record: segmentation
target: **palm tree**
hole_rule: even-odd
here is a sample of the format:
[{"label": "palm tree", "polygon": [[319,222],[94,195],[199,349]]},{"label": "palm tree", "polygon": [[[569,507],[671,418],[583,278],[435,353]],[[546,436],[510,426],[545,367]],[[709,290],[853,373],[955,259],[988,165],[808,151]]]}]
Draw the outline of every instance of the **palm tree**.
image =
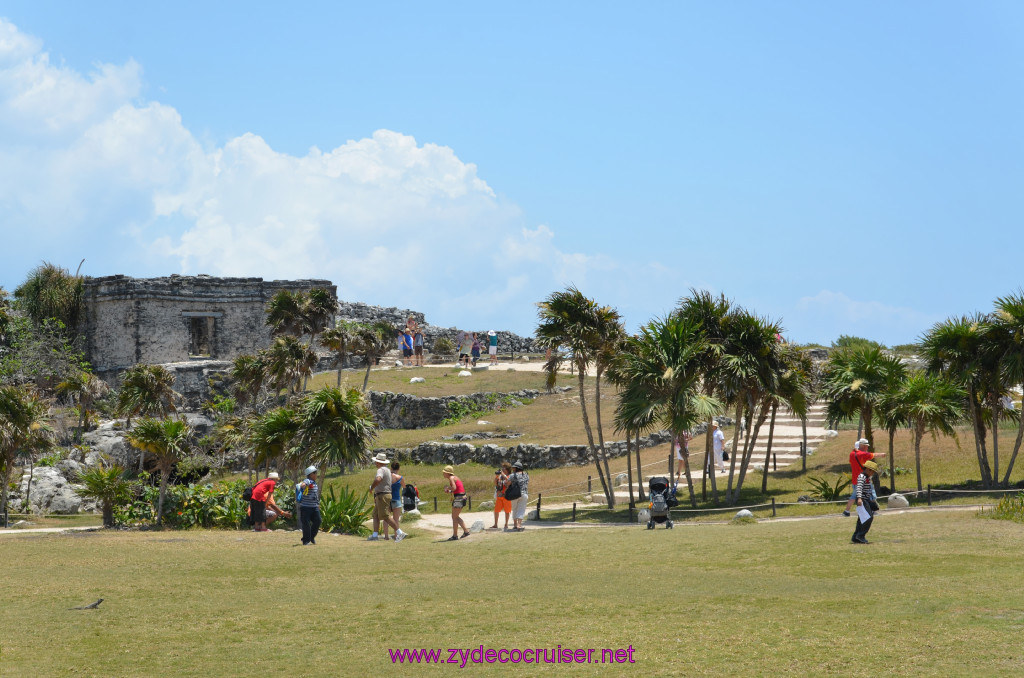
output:
[{"label": "palm tree", "polygon": [[127,436],[129,442],[135,447],[154,456],[157,468],[161,475],[157,515],[157,524],[162,526],[163,509],[169,480],[175,466],[190,451],[194,432],[184,419],[155,419],[147,417],[137,423],[134,429]]},{"label": "palm tree", "polygon": [[894,381],[887,385],[884,391],[876,402],[875,415],[878,422],[888,433],[888,450],[889,472],[892,485],[892,492],[896,492],[896,480],[894,456],[895,448],[894,442],[896,433],[899,428],[909,426],[908,417],[904,399],[906,382],[906,374],[901,380]]},{"label": "palm tree", "polygon": [[353,330],[352,352],[363,357],[366,367],[362,389],[364,393],[367,388],[372,366],[383,356],[387,353],[391,345],[391,338],[394,330],[387,322],[380,321],[370,324],[355,323],[351,326]]},{"label": "palm tree", "polygon": [[119,415],[127,417],[129,425],[132,416],[165,417],[176,410],[175,403],[179,395],[173,390],[174,376],[162,365],[137,364],[125,371],[122,376],[122,382],[117,401],[116,409]]},{"label": "palm tree", "polygon": [[337,367],[337,387],[341,388],[341,375],[347,356],[355,342],[357,328],[356,323],[341,320],[336,327],[325,330],[321,337],[321,345],[335,353],[335,363]]},{"label": "palm tree", "polygon": [[240,404],[245,405],[252,404],[255,409],[266,378],[266,366],[263,356],[245,354],[237,357],[233,360],[230,372],[233,394]]},{"label": "palm tree", "polygon": [[811,396],[811,375],[812,367],[810,359],[803,352],[788,344],[782,344],[779,348],[782,372],[776,383],[776,388],[767,396],[771,399],[772,411],[768,442],[762,477],[761,493],[766,495],[769,464],[771,460],[771,448],[774,435],[776,413],[780,405],[785,406],[802,420],[806,416]]},{"label": "palm tree", "polygon": [[254,465],[258,468],[261,462],[269,468],[270,462],[283,460],[292,455],[291,451],[294,446],[295,439],[299,432],[299,421],[295,410],[288,407],[279,407],[252,418],[248,426],[248,442],[254,452]]},{"label": "palm tree", "polygon": [[[993,349],[1000,357],[1000,366],[1004,383],[1011,385],[1024,385],[1024,292],[1019,292],[999,298],[995,301],[995,312],[992,317],[988,339],[993,345]],[[1011,457],[1006,469],[1002,484],[1009,488],[1009,480],[1024,438],[1024,405],[1019,412],[1018,429]]]},{"label": "palm tree", "polygon": [[51,430],[47,423],[49,408],[48,404],[34,392],[23,387],[3,386],[0,390],[0,463],[3,473],[2,487],[0,487],[0,513],[6,513],[10,480],[18,455],[26,451],[32,454],[51,445]]},{"label": "palm tree", "polygon": [[545,301],[538,303],[539,324],[535,334],[540,345],[551,350],[551,358],[545,365],[549,390],[554,385],[560,365],[566,358],[563,348],[572,353],[570,360],[578,375],[578,386],[583,422],[587,437],[591,456],[595,464],[609,508],[614,508],[615,499],[611,481],[606,475],[607,461],[604,457],[603,450],[596,445],[586,405],[586,397],[584,387],[586,373],[602,349],[603,341],[613,333],[610,325],[618,321],[618,315],[614,310],[599,306],[592,300],[587,298],[576,287],[570,287],[563,291],[552,293]]},{"label": "palm tree", "polygon": [[306,333],[305,322],[303,315],[303,308],[305,297],[302,292],[294,292],[287,290],[280,290],[268,301],[266,312],[266,322],[271,328],[271,335],[276,336],[289,335],[299,337]]},{"label": "palm tree", "polygon": [[15,289],[14,295],[21,307],[36,325],[43,325],[49,320],[57,320],[63,325],[69,337],[74,337],[83,318],[84,312],[83,300],[84,288],[83,278],[77,273],[73,275],[67,270],[48,262],[44,262],[31,271],[25,281]]},{"label": "palm tree", "polygon": [[7,333],[12,319],[10,307],[8,299],[8,292],[2,287],[0,287],[0,346],[7,342]]},{"label": "palm tree", "polygon": [[930,372],[947,376],[953,382],[965,388],[967,395],[967,409],[973,428],[976,452],[982,483],[985,488],[992,487],[995,476],[989,463],[986,441],[986,401],[997,404],[1003,390],[999,354],[996,349],[997,343],[989,341],[989,318],[980,314],[948,319],[933,326],[922,338],[921,347]]},{"label": "palm tree", "polygon": [[58,393],[71,397],[79,409],[79,422],[78,441],[81,442],[83,433],[89,429],[89,415],[95,403],[109,391],[109,387],[101,380],[89,371],[83,370],[74,374],[57,386]]},{"label": "palm tree", "polygon": [[106,466],[102,464],[90,468],[80,474],[78,480],[80,486],[76,491],[80,496],[97,500],[101,504],[103,527],[109,528],[114,526],[113,512],[115,507],[129,499],[130,495],[131,482],[126,479],[125,469],[116,465]]},{"label": "palm tree", "polygon": [[873,450],[874,446],[872,423],[874,406],[885,390],[886,384],[905,372],[905,368],[898,358],[883,353],[880,348],[866,345],[834,351],[823,369],[821,397],[827,402],[827,416],[830,421],[837,421],[859,414],[864,425],[864,436]]},{"label": "palm tree", "polygon": [[316,355],[308,345],[301,342],[294,336],[284,336],[276,338],[270,348],[260,354],[266,371],[266,376],[275,392],[286,390],[289,398],[293,397],[300,391],[303,378],[307,377],[312,374],[318,360]]},{"label": "palm tree", "polygon": [[362,394],[353,388],[345,391],[335,388],[324,388],[305,397],[297,413],[298,423],[297,448],[308,461],[320,467],[335,464],[343,467],[347,463],[355,462],[364,457],[376,435],[376,426]]},{"label": "palm tree", "polygon": [[922,372],[915,372],[908,377],[900,390],[899,399],[908,422],[912,427],[914,439],[915,463],[918,491],[922,490],[920,451],[921,440],[926,432],[931,432],[933,436],[938,432],[955,437],[954,423],[963,416],[963,404],[967,395],[961,387],[943,377]]},{"label": "palm tree", "polygon": [[[697,323],[678,314],[671,314],[665,319],[652,321],[642,328],[639,335],[628,340],[629,346],[616,370],[616,379],[625,385],[621,391],[618,415],[620,421],[636,427],[647,426],[656,421],[663,425],[677,437],[696,423],[707,419],[720,409],[720,401],[701,392],[701,359],[707,348],[707,342]],[[691,504],[696,507],[696,499],[687,452],[683,453],[683,460]]]}]

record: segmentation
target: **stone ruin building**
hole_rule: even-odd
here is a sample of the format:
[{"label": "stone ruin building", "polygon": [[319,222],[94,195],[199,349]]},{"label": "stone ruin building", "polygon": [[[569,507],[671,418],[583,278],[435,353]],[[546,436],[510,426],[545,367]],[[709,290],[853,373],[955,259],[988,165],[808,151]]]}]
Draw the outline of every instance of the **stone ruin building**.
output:
[{"label": "stone ruin building", "polygon": [[261,278],[224,278],[205,275],[139,279],[121,275],[85,279],[84,290],[86,355],[97,375],[114,384],[122,371],[137,363],[166,364],[177,374],[176,390],[187,396],[198,388],[203,393],[209,372],[226,368],[227,362],[242,354],[253,353],[270,345],[272,336],[266,322],[266,305],[279,290],[308,291],[315,287],[325,288],[336,297],[337,287],[328,280],[266,281]]}]

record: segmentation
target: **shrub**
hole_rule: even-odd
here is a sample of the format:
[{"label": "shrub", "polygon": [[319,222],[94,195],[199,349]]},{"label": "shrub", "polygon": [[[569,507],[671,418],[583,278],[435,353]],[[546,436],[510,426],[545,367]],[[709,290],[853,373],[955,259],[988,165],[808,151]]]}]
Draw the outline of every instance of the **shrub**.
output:
[{"label": "shrub", "polygon": [[50,467],[54,466],[64,458],[61,450],[59,450],[41,458],[40,458],[36,464],[37,467]]},{"label": "shrub", "polygon": [[455,351],[454,343],[450,339],[443,337],[439,337],[434,343],[432,351],[433,353],[441,355],[452,355]]},{"label": "shrub", "polygon": [[78,482],[83,486],[76,491],[82,497],[95,499],[101,503],[101,507],[104,527],[113,527],[115,523],[114,516],[115,509],[131,502],[131,482],[126,479],[124,469],[117,465],[106,466],[100,465],[90,468],[79,475]]},{"label": "shrub", "polygon": [[322,521],[321,530],[361,536],[368,534],[367,528],[363,524],[372,516],[372,507],[368,507],[368,492],[358,495],[348,487],[341,488],[340,494],[335,492],[333,485],[321,498],[321,511]]},{"label": "shrub", "polygon": [[1024,492],[1014,496],[1009,495],[1002,497],[992,512],[991,517],[996,519],[1009,520],[1024,523]]},{"label": "shrub", "polygon": [[[164,524],[169,527],[182,529],[194,527],[240,529],[247,523],[247,503],[240,497],[247,484],[243,479],[232,482],[221,482],[216,485],[208,484],[175,485],[168,488],[165,506]],[[115,510],[115,519],[122,523],[134,525],[155,522],[159,489],[146,483],[138,489],[134,500]]]},{"label": "shrub", "polygon": [[828,479],[824,478],[812,477],[808,479],[811,489],[811,496],[824,501],[835,501],[841,499],[851,483],[850,479],[842,476],[835,479],[834,484]]}]

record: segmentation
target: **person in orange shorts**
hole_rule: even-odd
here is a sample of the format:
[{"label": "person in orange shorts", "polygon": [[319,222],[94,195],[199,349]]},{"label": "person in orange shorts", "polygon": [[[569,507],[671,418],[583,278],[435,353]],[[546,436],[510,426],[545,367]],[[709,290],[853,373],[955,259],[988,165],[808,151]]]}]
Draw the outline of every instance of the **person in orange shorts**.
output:
[{"label": "person in orange shorts", "polygon": [[511,467],[508,462],[504,462],[501,468],[495,472],[495,480],[494,523],[491,529],[498,529],[498,518],[501,511],[505,512],[505,522],[504,529],[507,530],[509,518],[511,511],[511,502],[504,497],[504,491],[508,481],[508,476],[511,472]]}]

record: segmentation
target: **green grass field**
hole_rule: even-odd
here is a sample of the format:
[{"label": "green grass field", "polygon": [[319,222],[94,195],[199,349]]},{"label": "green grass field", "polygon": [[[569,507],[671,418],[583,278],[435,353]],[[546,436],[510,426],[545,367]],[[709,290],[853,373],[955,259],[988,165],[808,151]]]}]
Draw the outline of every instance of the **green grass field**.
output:
[{"label": "green grass field", "polygon": [[[849,544],[852,521],[839,519],[736,525],[693,525],[652,532],[633,526],[476,535],[459,543],[438,543],[436,535],[417,530],[405,543],[370,543],[351,537],[321,536],[317,547],[297,548],[297,534],[283,531],[264,534],[205,531],[6,536],[0,544],[5,576],[0,581],[0,676],[273,676],[460,675],[458,665],[393,667],[388,648],[634,648],[635,665],[480,664],[466,667],[476,675],[733,675],[748,676],[847,675],[1018,675],[1024,658],[1024,592],[1019,585],[1024,525],[979,517],[975,511],[945,512],[879,516],[865,547]],[[101,597],[106,600],[97,611],[68,610]]]}]

